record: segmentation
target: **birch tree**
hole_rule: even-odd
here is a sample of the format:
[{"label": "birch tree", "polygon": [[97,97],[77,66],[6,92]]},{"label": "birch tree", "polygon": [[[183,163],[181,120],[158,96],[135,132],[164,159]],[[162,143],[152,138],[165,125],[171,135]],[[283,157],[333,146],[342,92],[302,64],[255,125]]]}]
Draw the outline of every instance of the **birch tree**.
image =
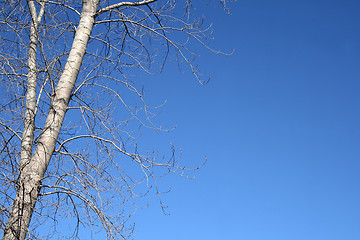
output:
[{"label": "birch tree", "polygon": [[[88,0],[79,1],[67,0],[35,0],[21,1],[8,0],[1,1],[0,18],[0,59],[1,112],[0,119],[0,181],[1,185],[0,200],[1,213],[0,220],[3,239],[13,239],[78,238],[79,231],[86,229],[94,233],[105,232],[108,239],[129,239],[134,225],[127,222],[132,213],[130,209],[136,208],[136,199],[147,193],[151,187],[159,197],[161,191],[157,184],[158,177],[171,173],[183,176],[186,171],[195,169],[182,167],[174,153],[168,158],[162,158],[154,151],[147,151],[138,147],[139,126],[158,131],[164,131],[151,120],[158,112],[158,106],[153,107],[146,104],[143,92],[136,83],[138,72],[154,73],[162,70],[167,60],[176,60],[182,66],[186,65],[200,83],[204,83],[200,77],[194,61],[196,55],[190,47],[200,45],[214,52],[206,43],[211,29],[203,26],[192,13],[192,4],[190,0],[144,0],[140,1]],[[226,9],[226,0],[221,0],[220,4]],[[65,221],[70,230],[63,231]],[[127,99],[137,99],[130,104]]]}]

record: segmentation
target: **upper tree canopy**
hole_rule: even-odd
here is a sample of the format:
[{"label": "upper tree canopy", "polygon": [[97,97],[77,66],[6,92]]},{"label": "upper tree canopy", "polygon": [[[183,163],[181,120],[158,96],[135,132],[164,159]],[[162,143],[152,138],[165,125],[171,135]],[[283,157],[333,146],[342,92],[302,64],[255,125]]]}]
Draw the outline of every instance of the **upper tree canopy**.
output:
[{"label": "upper tree canopy", "polygon": [[[134,209],[141,201],[137,199],[153,189],[161,201],[157,178],[171,172],[183,176],[188,169],[179,164],[172,146],[173,155],[164,159],[156,152],[138,147],[137,140],[141,133],[140,126],[164,131],[151,120],[158,112],[158,106],[147,106],[143,93],[136,81],[141,72],[152,73],[161,72],[167,61],[176,60],[183,69],[188,68],[200,83],[206,83],[208,79],[202,79],[196,67],[196,47],[202,46],[214,52],[206,43],[211,34],[211,28],[203,25],[202,19],[193,14],[192,1],[186,0],[100,1],[96,0],[70,1],[39,1],[2,1],[0,12],[0,83],[1,87],[0,104],[1,113],[0,120],[0,202],[1,212],[0,221],[4,239],[45,238],[77,237],[83,228],[94,233],[106,232],[108,239],[121,239],[130,237],[133,225],[127,223]],[[220,0],[221,5],[226,9],[226,1]],[[63,232],[64,226],[72,228]]]}]

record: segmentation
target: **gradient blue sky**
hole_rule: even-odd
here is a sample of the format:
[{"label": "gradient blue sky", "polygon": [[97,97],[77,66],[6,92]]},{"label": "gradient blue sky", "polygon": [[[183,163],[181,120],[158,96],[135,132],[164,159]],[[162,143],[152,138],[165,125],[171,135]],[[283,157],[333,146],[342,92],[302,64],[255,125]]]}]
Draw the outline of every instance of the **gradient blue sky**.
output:
[{"label": "gradient blue sky", "polygon": [[163,74],[155,76],[145,87],[151,101],[160,102],[166,98],[168,102],[160,118],[167,125],[179,124],[177,129],[163,138],[164,144],[159,143],[160,150],[166,151],[168,139],[183,150],[183,161],[188,162],[201,162],[206,155],[209,161],[196,175],[196,179],[191,181],[176,177],[164,178],[162,184],[172,186],[172,192],[163,196],[171,216],[164,216],[155,197],[150,208],[138,211],[133,219],[136,223],[135,240],[205,240],[232,239],[255,240],[360,240],[360,66],[360,0],[303,0],[299,1],[279,0],[240,0],[232,7],[232,15],[228,16],[219,9],[211,7],[203,9],[209,22],[213,22],[215,38],[211,45],[226,51],[236,50],[232,56],[217,55],[201,50],[200,66],[203,71],[212,74],[212,81],[203,87],[188,73],[181,74],[170,64]]}]

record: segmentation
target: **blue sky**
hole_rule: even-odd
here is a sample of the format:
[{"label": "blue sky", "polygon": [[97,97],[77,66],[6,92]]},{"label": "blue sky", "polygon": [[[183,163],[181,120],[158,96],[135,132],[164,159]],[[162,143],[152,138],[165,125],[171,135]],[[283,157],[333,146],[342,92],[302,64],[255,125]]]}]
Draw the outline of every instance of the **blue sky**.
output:
[{"label": "blue sky", "polygon": [[163,100],[168,100],[158,121],[168,126],[177,125],[177,130],[163,135],[157,133],[144,138],[156,141],[161,151],[167,152],[169,139],[183,150],[182,160],[187,163],[201,162],[207,156],[208,162],[196,175],[196,179],[192,181],[177,177],[169,177],[161,179],[163,186],[172,186],[172,191],[162,197],[171,216],[163,215],[155,196],[151,207],[138,211],[133,219],[136,223],[135,240],[230,239],[259,240],[354,240],[360,238],[360,146],[360,97],[359,93],[360,81],[360,2],[348,0],[327,1],[315,0],[290,1],[240,0],[232,7],[232,15],[228,15],[211,6],[203,9],[208,21],[214,24],[214,39],[210,45],[226,52],[236,49],[232,56],[227,56],[212,54],[205,50],[199,50],[201,71],[213,74],[209,85],[201,86],[189,72],[181,73],[169,63],[163,74],[152,77],[145,86],[149,101],[159,103]]}]

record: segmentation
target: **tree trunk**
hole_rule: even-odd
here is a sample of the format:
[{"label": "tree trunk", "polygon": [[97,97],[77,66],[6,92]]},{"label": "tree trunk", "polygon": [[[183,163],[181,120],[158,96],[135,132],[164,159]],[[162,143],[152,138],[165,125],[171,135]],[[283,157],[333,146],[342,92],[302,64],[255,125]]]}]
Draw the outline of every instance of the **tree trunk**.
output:
[{"label": "tree trunk", "polygon": [[19,175],[17,194],[12,207],[4,233],[3,240],[22,240],[26,237],[34,208],[38,198],[42,180],[55,148],[57,139],[62,125],[74,85],[78,75],[94,23],[96,11],[100,0],[82,0],[83,7],[79,24],[77,28],[72,47],[62,74],[56,87],[55,94],[50,107],[44,129],[45,129],[37,143],[37,146],[29,162],[25,164],[22,164]]}]

